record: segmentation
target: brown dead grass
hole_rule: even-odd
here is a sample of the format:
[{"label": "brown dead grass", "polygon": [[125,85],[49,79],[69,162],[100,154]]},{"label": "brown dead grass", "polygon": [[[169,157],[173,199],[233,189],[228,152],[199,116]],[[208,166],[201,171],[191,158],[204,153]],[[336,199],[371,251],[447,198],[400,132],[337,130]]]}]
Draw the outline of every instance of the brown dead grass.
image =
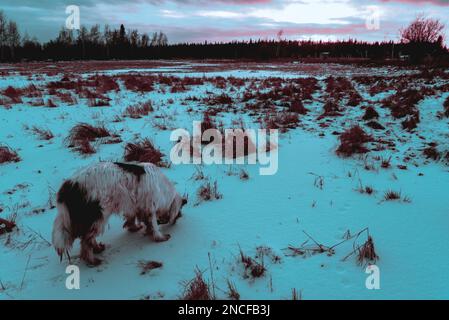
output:
[{"label": "brown dead grass", "polygon": [[128,143],[125,147],[125,153],[124,157],[125,161],[130,162],[147,162],[152,163],[160,167],[167,167],[167,164],[163,160],[164,155],[159,149],[155,147],[153,143],[150,139],[147,138],[140,141],[133,143]]},{"label": "brown dead grass", "polygon": [[21,159],[16,151],[7,146],[3,145],[0,145],[0,164],[11,162],[19,162]]},{"label": "brown dead grass", "polygon": [[210,288],[209,284],[203,279],[203,274],[199,270],[195,270],[195,277],[191,280],[185,283],[184,284],[184,292],[181,300],[197,301],[206,300],[215,300]]}]

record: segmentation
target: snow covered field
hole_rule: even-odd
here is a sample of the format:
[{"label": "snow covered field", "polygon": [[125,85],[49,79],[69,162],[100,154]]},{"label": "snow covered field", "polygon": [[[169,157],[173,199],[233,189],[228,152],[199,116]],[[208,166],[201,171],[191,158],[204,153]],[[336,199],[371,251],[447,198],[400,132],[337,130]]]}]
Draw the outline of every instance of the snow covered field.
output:
[{"label": "snow covered field", "polygon": [[[449,299],[449,77],[448,72],[436,71],[403,70],[395,67],[363,67],[332,65],[233,63],[215,61],[206,63],[182,61],[150,63],[73,63],[16,65],[0,70],[0,145],[17,154],[17,158],[0,164],[0,218],[15,222],[17,227],[9,232],[0,226],[0,299],[178,299],[183,297],[186,284],[199,269],[218,299],[229,299],[228,281],[234,284],[242,299],[292,299],[293,290],[303,299]],[[83,166],[100,161],[124,161],[125,144],[148,138],[165,154],[164,162],[168,163],[171,148],[170,133],[178,127],[192,131],[192,121],[203,121],[206,114],[215,125],[227,128],[274,128],[281,131],[278,148],[279,165],[276,175],[260,176],[258,165],[168,166],[161,169],[174,182],[179,193],[189,194],[189,201],[177,225],[163,230],[172,236],[168,242],[154,243],[143,232],[134,234],[124,231],[122,217],[114,216],[101,239],[106,245],[101,266],[90,268],[79,261],[79,242],[72,249],[71,261],[81,269],[81,290],[69,290],[65,288],[67,258],[61,262],[50,243],[52,226],[56,214],[55,193],[63,181]],[[105,127],[112,135],[89,142],[90,154],[82,154],[83,149],[69,148],[67,138],[71,129],[80,122]],[[359,125],[369,138],[340,147],[341,133]],[[365,285],[367,265],[375,263],[380,272],[380,290],[368,290]],[[199,201],[197,190],[207,182],[216,183],[222,199]],[[359,253],[370,234],[379,259],[358,261]],[[160,261],[163,266],[142,274],[141,262]],[[252,260],[253,266],[244,263],[241,253]],[[254,273],[254,265],[262,268]]]}]

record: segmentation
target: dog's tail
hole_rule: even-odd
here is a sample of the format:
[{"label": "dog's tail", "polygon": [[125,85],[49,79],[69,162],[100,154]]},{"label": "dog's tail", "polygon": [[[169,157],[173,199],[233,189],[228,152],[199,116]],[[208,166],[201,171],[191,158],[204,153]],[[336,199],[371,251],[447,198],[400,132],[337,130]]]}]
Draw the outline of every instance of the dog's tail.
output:
[{"label": "dog's tail", "polygon": [[65,253],[69,252],[73,244],[74,240],[72,233],[72,226],[71,219],[65,196],[68,190],[71,186],[71,182],[66,181],[62,186],[58,193],[57,198],[57,207],[58,213],[56,218],[54,222],[52,234],[52,242],[57,252],[61,259]]}]

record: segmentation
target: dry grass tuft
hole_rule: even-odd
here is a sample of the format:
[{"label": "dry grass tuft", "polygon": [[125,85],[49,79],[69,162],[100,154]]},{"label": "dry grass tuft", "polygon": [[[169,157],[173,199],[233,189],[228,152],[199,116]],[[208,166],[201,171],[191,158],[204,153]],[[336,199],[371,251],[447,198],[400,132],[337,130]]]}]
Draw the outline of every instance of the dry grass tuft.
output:
[{"label": "dry grass tuft", "polygon": [[249,178],[249,174],[245,169],[241,169],[239,176],[240,179],[243,180],[248,180]]},{"label": "dry grass tuft", "polygon": [[385,127],[383,125],[376,121],[369,121],[366,123],[366,127],[367,126],[373,129],[378,130],[385,130]]},{"label": "dry grass tuft", "polygon": [[16,89],[10,86],[9,86],[3,91],[3,95],[9,98],[10,98],[12,103],[22,103],[22,93],[20,89]]},{"label": "dry grass tuft", "polygon": [[147,138],[143,140],[135,143],[128,143],[125,147],[125,153],[124,157],[125,161],[130,162],[147,162],[152,163],[160,167],[167,167],[167,164],[163,160],[164,154],[157,148],[154,145],[150,139]]},{"label": "dry grass tuft", "polygon": [[298,127],[299,123],[298,113],[292,112],[279,112],[275,113],[267,114],[263,120],[263,124],[266,129],[277,129],[281,131],[279,132],[285,133],[290,129],[294,129]]},{"label": "dry grass tuft", "polygon": [[368,120],[378,119],[379,117],[379,115],[377,111],[371,106],[369,106],[365,111],[365,113],[362,119],[367,121]]},{"label": "dry grass tuft", "polygon": [[79,123],[72,128],[66,140],[70,148],[72,148],[81,154],[92,154],[96,152],[95,148],[90,144],[97,139],[102,138],[114,138],[106,143],[117,143],[121,141],[118,136],[111,134],[104,126],[100,126],[96,127],[92,125],[85,123]]},{"label": "dry grass tuft", "polygon": [[162,268],[163,264],[163,263],[155,261],[150,261],[140,260],[138,263],[139,268],[140,266],[141,271],[140,275],[144,275],[146,274],[152,270],[160,268]]},{"label": "dry grass tuft", "polygon": [[[215,122],[212,117],[211,113],[209,111],[205,111],[203,114],[203,119],[201,123],[201,129],[200,127],[201,133],[202,136],[206,130],[212,129],[216,129],[217,127],[216,123]],[[201,141],[203,142],[201,143],[207,143],[205,142]]]},{"label": "dry grass tuft", "polygon": [[400,200],[401,198],[401,194],[402,193],[391,190],[389,190],[385,192],[384,196],[384,200],[387,201],[391,201]]},{"label": "dry grass tuft", "polygon": [[56,108],[58,107],[54,102],[52,99],[48,99],[46,106],[49,108]]},{"label": "dry grass tuft", "polygon": [[215,300],[215,298],[211,292],[210,288],[208,283],[206,283],[201,272],[198,269],[194,272],[196,273],[195,277],[191,280],[185,283],[184,286],[185,287],[183,297],[180,299],[185,300],[191,300],[195,301],[206,300]]},{"label": "dry grass tuft", "polygon": [[31,130],[35,135],[37,135],[40,140],[50,140],[54,138],[54,136],[52,132],[48,129],[41,128],[34,126],[33,126]]},{"label": "dry grass tuft", "polygon": [[218,200],[222,198],[222,195],[218,190],[217,180],[212,185],[210,181],[206,181],[203,185],[200,186],[197,192],[198,202],[198,204],[203,201],[209,201]]},{"label": "dry grass tuft", "polygon": [[292,112],[297,113],[303,115],[307,114],[309,110],[305,108],[301,100],[297,100],[292,102],[289,107],[289,111]]},{"label": "dry grass tuft", "polygon": [[447,117],[449,117],[449,96],[445,101],[443,107],[444,105],[444,115]]},{"label": "dry grass tuft", "polygon": [[428,159],[433,159],[431,160],[437,161],[441,158],[441,154],[437,149],[435,145],[433,145],[424,149],[423,152],[424,156]]},{"label": "dry grass tuft", "polygon": [[240,260],[244,266],[245,272],[245,277],[258,278],[263,277],[266,271],[266,269],[263,263],[263,256],[261,257],[262,261],[262,263],[257,262],[256,260],[246,255],[240,247]]},{"label": "dry grass tuft", "polygon": [[232,283],[228,278],[227,283],[228,290],[227,293],[228,298],[232,300],[240,300],[240,295],[236,288],[234,283]]},{"label": "dry grass tuft", "polygon": [[123,116],[128,117],[135,119],[138,119],[148,115],[150,113],[154,111],[151,101],[147,101],[147,102],[127,107],[123,115]]},{"label": "dry grass tuft", "polygon": [[391,156],[387,159],[381,158],[381,167],[385,169],[391,168],[391,161],[392,157]]},{"label": "dry grass tuft", "polygon": [[153,83],[152,79],[149,79],[148,77],[132,75],[124,75],[120,77],[124,82],[124,84],[127,90],[138,92],[150,92],[154,90]]},{"label": "dry grass tuft", "polygon": [[417,128],[420,121],[419,117],[419,113],[418,112],[413,115],[409,116],[408,117],[407,115],[405,120],[401,122],[402,127],[404,130],[411,131]]},{"label": "dry grass tuft", "polygon": [[3,145],[0,145],[0,164],[6,163],[9,162],[19,162],[21,159],[16,151],[13,150],[7,146]]},{"label": "dry grass tuft", "polygon": [[360,126],[356,125],[346,131],[340,135],[340,145],[336,152],[338,155],[348,157],[358,153],[365,153],[369,151],[363,144],[367,142],[372,141],[372,137],[366,133]]},{"label": "dry grass tuft", "polygon": [[297,288],[293,288],[292,291],[292,298],[291,300],[295,301],[302,300],[302,296],[301,292],[297,293],[299,292],[295,289]]},{"label": "dry grass tuft", "polygon": [[358,252],[357,261],[359,265],[362,265],[369,262],[377,263],[375,262],[380,259],[376,252],[373,240],[371,236],[369,236],[367,241],[359,248],[358,247]]},{"label": "dry grass tuft", "polygon": [[373,187],[371,186],[363,186],[361,182],[360,181],[360,185],[358,189],[356,190],[362,194],[364,194],[371,195],[375,193],[375,191]]},{"label": "dry grass tuft", "polygon": [[90,97],[88,100],[88,106],[91,107],[106,107],[110,106],[110,100],[109,98],[100,96],[101,97]]},{"label": "dry grass tuft", "polygon": [[16,224],[14,220],[8,220],[1,218],[0,219],[0,235],[12,232],[13,230],[16,226]]}]

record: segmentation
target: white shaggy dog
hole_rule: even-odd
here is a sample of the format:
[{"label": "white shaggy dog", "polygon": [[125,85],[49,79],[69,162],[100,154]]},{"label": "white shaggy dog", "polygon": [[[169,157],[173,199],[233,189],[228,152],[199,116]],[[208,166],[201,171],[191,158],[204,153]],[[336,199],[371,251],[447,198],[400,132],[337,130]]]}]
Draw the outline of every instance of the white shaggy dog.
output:
[{"label": "white shaggy dog", "polygon": [[[126,220],[124,226],[131,232],[139,231],[141,221],[146,225],[147,231],[155,241],[166,241],[171,237],[160,232],[158,224],[174,224],[181,215],[181,208],[188,201],[178,194],[172,184],[157,167],[149,163],[141,164],[102,162],[90,166],[78,172],[71,178],[63,183],[57,195],[57,205],[58,213],[53,226],[52,241],[61,260],[64,253],[69,253],[75,239],[81,238],[81,259],[85,260],[89,265],[97,265],[102,262],[93,254],[102,252],[105,248],[104,244],[97,243],[96,237],[103,232],[109,217],[114,213],[122,213]],[[137,219],[139,225],[135,224]]]}]

